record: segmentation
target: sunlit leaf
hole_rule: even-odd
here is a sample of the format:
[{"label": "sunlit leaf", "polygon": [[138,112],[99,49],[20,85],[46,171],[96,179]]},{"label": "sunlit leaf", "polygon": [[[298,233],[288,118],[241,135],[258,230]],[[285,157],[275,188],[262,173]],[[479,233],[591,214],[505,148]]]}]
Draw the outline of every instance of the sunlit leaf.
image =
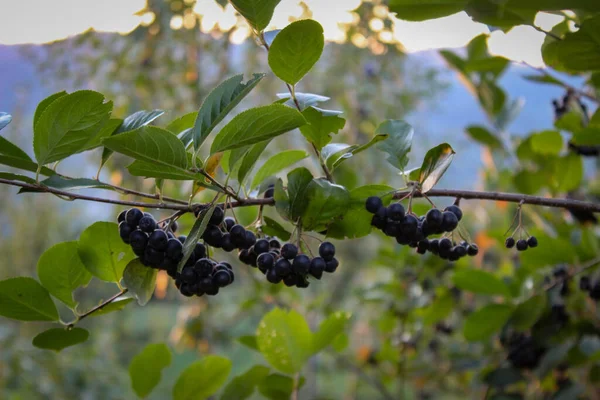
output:
[{"label": "sunlit leaf", "polygon": [[419,181],[423,193],[425,193],[432,189],[441,178],[450,165],[455,153],[451,146],[447,143],[443,143],[429,150],[425,156],[420,169],[420,174]]}]

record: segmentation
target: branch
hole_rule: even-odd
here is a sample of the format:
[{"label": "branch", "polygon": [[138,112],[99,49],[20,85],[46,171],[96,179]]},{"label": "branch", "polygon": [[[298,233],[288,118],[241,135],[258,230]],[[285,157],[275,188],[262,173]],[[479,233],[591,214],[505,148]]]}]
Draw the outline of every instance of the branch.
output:
[{"label": "branch", "polygon": [[556,279],[553,283],[549,284],[543,288],[543,291],[548,291],[554,288],[565,281],[585,272],[586,271],[600,264],[600,258],[595,258],[585,263],[575,271],[567,275],[567,277],[560,279]]},{"label": "branch", "polygon": [[600,104],[600,99],[591,94],[586,92],[571,85],[557,78],[551,74],[544,68],[539,68],[525,62],[521,63],[535,70],[541,74],[552,79],[557,82],[566,89],[578,94],[578,95],[598,104]]},{"label": "branch", "polygon": [[119,292],[97,306],[94,307],[83,314],[79,315],[75,321],[69,324],[68,323],[68,327],[72,328],[75,324],[79,322],[83,319],[92,314],[102,309],[106,306],[114,301],[121,296],[128,292],[128,289],[124,289]]}]

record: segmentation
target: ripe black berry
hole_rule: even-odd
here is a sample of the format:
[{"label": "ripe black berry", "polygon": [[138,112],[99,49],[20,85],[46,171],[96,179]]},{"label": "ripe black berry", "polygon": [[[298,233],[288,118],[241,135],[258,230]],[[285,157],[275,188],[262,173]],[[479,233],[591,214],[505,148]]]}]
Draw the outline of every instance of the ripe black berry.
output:
[{"label": "ripe black berry", "polygon": [[194,283],[197,279],[198,278],[195,270],[191,267],[187,267],[182,270],[181,275],[181,279],[184,283],[188,283],[189,284]]},{"label": "ripe black berry", "polygon": [[505,240],[505,247],[509,249],[513,248],[515,246],[515,242],[514,238],[510,237]]},{"label": "ripe black berry", "polygon": [[403,219],[401,223],[400,229],[403,235],[409,237],[411,237],[415,235],[418,229],[419,222],[417,218],[415,216],[408,214]]},{"label": "ripe black berry", "polygon": [[139,229],[140,229],[145,232],[150,233],[157,229],[157,224],[154,218],[145,216],[139,220]]},{"label": "ripe black berry", "polygon": [[271,239],[269,243],[270,248],[273,249],[280,249],[281,247],[281,246],[280,242],[276,239]]},{"label": "ripe black berry", "polygon": [[459,245],[454,247],[453,251],[455,251],[459,258],[460,257],[465,257],[467,254],[467,248],[461,245]]},{"label": "ripe black berry", "polygon": [[273,198],[274,194],[274,185],[270,185],[266,191],[265,192],[263,196],[265,199],[269,198]]},{"label": "ripe black berry", "polygon": [[315,277],[315,278],[320,279],[326,267],[326,262],[323,258],[319,257],[316,257],[312,259],[310,264],[309,273]]},{"label": "ripe black berry", "polygon": [[229,233],[225,233],[222,237],[221,242],[221,247],[224,251],[229,252],[233,251],[236,247],[231,240],[231,237]]},{"label": "ripe black berry", "polygon": [[271,283],[276,284],[281,282],[282,278],[282,277],[277,274],[275,270],[276,269],[271,269],[266,273],[267,281],[269,281]]},{"label": "ripe black berry", "polygon": [[136,208],[133,208],[128,210],[125,217],[125,222],[126,220],[127,224],[134,228],[138,225],[139,221],[144,217],[143,212]]},{"label": "ripe black berry", "polygon": [[198,260],[195,264],[194,268],[200,278],[204,278],[209,276],[211,275],[213,271],[214,265],[213,261],[207,258],[203,258]]},{"label": "ripe black berry", "polygon": [[199,260],[206,257],[207,253],[206,251],[206,247],[201,243],[196,243],[196,244],[193,251],[193,255],[194,255],[196,260]]},{"label": "ripe black berry", "polygon": [[521,239],[517,241],[516,246],[516,247],[518,251],[522,251],[527,250],[528,246],[528,244],[526,240],[525,239]]},{"label": "ripe black berry", "polygon": [[303,254],[300,254],[294,258],[292,266],[292,269],[294,273],[303,275],[308,273],[309,271],[311,261],[309,257]]},{"label": "ripe black berry", "polygon": [[297,246],[291,243],[285,243],[281,249],[281,256],[286,259],[291,260],[289,259],[294,259],[298,253],[298,249]]},{"label": "ripe black berry", "polygon": [[335,272],[339,265],[338,259],[334,258],[331,260],[326,262],[325,271],[326,272],[331,273]]},{"label": "ripe black berry", "polygon": [[428,226],[432,228],[437,228],[441,226],[443,221],[443,214],[440,210],[436,208],[433,208],[429,210],[425,216],[425,222],[426,220]]},{"label": "ripe black berry", "polygon": [[167,234],[164,231],[157,229],[150,234],[148,242],[148,245],[157,250],[162,251],[166,250],[167,246],[168,238]]},{"label": "ripe black berry", "polygon": [[257,261],[257,266],[262,269],[266,270],[272,268],[275,262],[275,259],[271,253],[263,253],[258,256]]},{"label": "ripe black berry", "polygon": [[429,241],[429,251],[433,253],[434,254],[438,254],[439,250],[439,241],[438,239],[434,239]]},{"label": "ripe black berry", "polygon": [[382,199],[376,196],[372,196],[366,199],[366,209],[371,213],[375,214],[379,209],[379,208],[383,207],[383,204]]},{"label": "ripe black berry", "polygon": [[185,235],[181,235],[176,238],[182,243],[182,244],[186,242],[185,241],[187,238],[187,236]]},{"label": "ripe black berry", "polygon": [[309,286],[309,282],[305,277],[299,276],[297,278],[296,287],[301,288],[306,288]]},{"label": "ripe black berry", "polygon": [[592,287],[589,294],[590,298],[594,300],[600,300],[600,280],[597,280],[593,286]]},{"label": "ripe black berry", "polygon": [[125,215],[126,217],[127,210],[122,211],[120,214],[119,214],[117,219],[118,223],[120,223],[124,221],[125,221]]},{"label": "ripe black berry", "polygon": [[179,240],[175,239],[169,239],[167,243],[166,254],[167,257],[173,260],[178,261],[183,257],[183,246]]},{"label": "ripe black berry", "polygon": [[530,248],[534,248],[538,246],[538,242],[536,237],[534,236],[532,236],[528,238],[527,243]]},{"label": "ripe black berry", "polygon": [[298,280],[298,276],[294,274],[289,274],[283,278],[283,283],[284,281],[285,286],[290,287],[295,286]]},{"label": "ripe black berry", "polygon": [[444,238],[439,240],[439,249],[440,253],[442,251],[451,250],[452,246],[452,242],[451,240],[447,238]]},{"label": "ripe black berry", "polygon": [[156,266],[157,267],[163,263],[165,257],[165,253],[164,251],[160,251],[154,248],[148,246],[145,250],[144,255],[144,257],[148,263],[152,266]]},{"label": "ripe black berry", "polygon": [[444,211],[448,211],[454,213],[457,218],[459,222],[461,220],[463,215],[462,211],[459,207],[455,205],[452,205],[445,208]]},{"label": "ripe black berry", "polygon": [[387,211],[387,217],[394,221],[402,221],[405,215],[405,210],[401,203],[393,203],[388,206]]},{"label": "ripe black berry", "polygon": [[467,254],[470,256],[475,256],[478,254],[479,250],[477,245],[473,243],[467,246]]},{"label": "ripe black berry", "polygon": [[330,261],[335,255],[335,246],[330,242],[322,242],[319,247],[319,255],[326,261]]},{"label": "ripe black berry", "polygon": [[248,248],[253,246],[256,242],[256,236],[254,233],[254,232],[247,230],[245,233],[245,246],[249,247]]},{"label": "ripe black berry", "polygon": [[230,232],[232,227],[235,225],[235,219],[231,217],[227,217],[225,218],[224,219],[224,224],[227,231]]},{"label": "ripe black berry", "polygon": [[292,270],[292,264],[287,260],[283,258],[282,258],[276,261],[272,270],[277,276],[281,277],[285,277],[291,274]]},{"label": "ripe black berry", "polygon": [[213,283],[219,287],[224,287],[230,284],[232,280],[231,278],[231,274],[232,273],[227,270],[223,270],[216,272],[213,277]]},{"label": "ripe black berry", "polygon": [[223,234],[219,228],[215,225],[209,224],[204,232],[202,236],[207,244],[213,247],[220,248]]},{"label": "ripe black berry", "polygon": [[446,232],[450,232],[454,230],[458,225],[459,219],[458,221],[457,215],[450,211],[444,211],[442,214],[442,221],[441,228]]},{"label": "ripe black berry", "polygon": [[119,224],[119,234],[121,238],[124,243],[129,244],[129,238],[134,229],[133,229],[124,221]]},{"label": "ripe black berry", "polygon": [[260,239],[259,241],[258,239],[254,245],[254,251],[259,255],[268,252],[270,249],[269,241],[265,239]]},{"label": "ripe black berry", "polygon": [[214,210],[214,211],[209,220],[209,223],[213,225],[218,225],[222,223],[224,219],[224,212],[222,208],[218,207],[217,206]]},{"label": "ripe black berry", "polygon": [[139,230],[135,230],[130,234],[129,239],[129,243],[134,250],[141,250],[145,249],[146,246],[148,241],[148,235],[145,233]]}]

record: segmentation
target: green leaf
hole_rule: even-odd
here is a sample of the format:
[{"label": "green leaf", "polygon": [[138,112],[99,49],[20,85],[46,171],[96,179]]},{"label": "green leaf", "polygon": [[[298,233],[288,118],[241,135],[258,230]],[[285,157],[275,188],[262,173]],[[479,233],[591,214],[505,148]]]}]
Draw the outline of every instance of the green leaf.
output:
[{"label": "green leaf", "polygon": [[528,330],[537,322],[544,312],[546,305],[546,294],[540,294],[535,296],[534,296],[522,303],[518,304],[510,320],[511,325],[520,330]]},{"label": "green leaf", "polygon": [[408,154],[411,149],[414,132],[412,126],[405,122],[400,120],[386,120],[379,125],[375,133],[378,135],[388,135],[388,139],[378,144],[377,148],[389,154],[387,161],[396,168],[403,170],[406,166],[408,162]]},{"label": "green leaf", "polygon": [[67,95],[68,92],[62,91],[53,94],[49,96],[40,102],[36,108],[33,121],[33,128],[37,124],[41,116],[48,106],[56,100],[62,97]]},{"label": "green leaf", "polygon": [[146,178],[159,178],[173,180],[192,180],[201,181],[205,179],[203,175],[184,170],[178,167],[171,167],[145,161],[136,160],[126,167],[130,174],[134,176],[140,176]]},{"label": "green leaf", "polygon": [[258,187],[264,179],[275,175],[282,170],[308,157],[308,153],[302,150],[286,150],[275,155],[265,162],[255,175],[251,185],[251,189]]},{"label": "green leaf", "polygon": [[118,231],[118,224],[107,222],[96,222],[85,230],[81,235],[79,240],[78,251],[81,260],[88,271],[94,276],[102,280],[110,282],[117,282],[122,278],[124,269],[127,265],[135,256],[129,246],[121,241]]},{"label": "green leaf", "polygon": [[[0,164],[5,165],[19,169],[32,172],[36,172],[38,169],[38,164],[32,161],[23,158],[19,156],[3,155],[2,152],[3,142],[7,142],[0,137]],[[46,167],[42,167],[40,171],[40,175],[49,176],[55,175],[56,172]]]},{"label": "green leaf", "polygon": [[230,2],[233,6],[248,22],[256,32],[262,32],[268,25],[273,15],[274,11],[280,0],[230,0]]},{"label": "green leaf", "polygon": [[492,274],[486,271],[475,269],[465,269],[460,269],[455,272],[452,279],[456,287],[470,292],[491,295],[498,295],[508,297],[510,296],[510,291],[507,285],[501,280]]},{"label": "green leaf", "polygon": [[262,319],[257,330],[256,337],[258,346],[261,352],[270,365],[282,372],[289,374],[293,374],[299,372],[312,353],[312,333],[304,318],[297,312],[293,310],[287,312],[278,308],[275,308],[265,315]]},{"label": "green leaf", "polygon": [[265,223],[262,227],[263,232],[268,235],[277,237],[285,241],[290,239],[291,235],[285,228],[276,221],[266,216],[263,217]]},{"label": "green leaf", "polygon": [[[251,171],[262,154],[270,142],[270,140],[265,140],[267,141],[260,142],[250,146],[248,150],[243,157],[237,174],[238,178],[238,182],[243,183],[246,177]],[[235,159],[234,164],[239,160]],[[233,151],[237,151],[241,149],[237,149]],[[231,167],[231,161],[230,164]]]},{"label": "green leaf", "polygon": [[420,169],[420,174],[419,181],[423,193],[425,193],[432,189],[449,167],[451,163],[455,153],[451,146],[447,143],[443,143],[429,150],[426,154]]},{"label": "green leaf", "polygon": [[346,121],[344,118],[340,118],[339,114],[330,112],[326,110],[322,110],[314,107],[309,107],[301,113],[309,123],[299,128],[301,132],[310,143],[314,144],[317,149],[320,150],[332,140],[330,134],[337,134],[339,130],[344,128]]},{"label": "green leaf", "polygon": [[13,157],[19,159],[27,161],[32,161],[30,157],[21,149],[17,146],[6,139],[0,136],[0,154]]},{"label": "green leaf", "polygon": [[259,365],[257,365],[252,367],[244,373],[236,377],[226,386],[220,400],[245,400],[252,396],[256,388],[269,374],[269,368]]},{"label": "green leaf", "polygon": [[[196,150],[201,146],[211,132],[235,106],[239,104],[242,99],[246,97],[250,92],[266,75],[264,74],[254,74],[252,78],[246,83],[242,83],[243,75],[239,74],[228,79],[212,90],[203,102],[199,110],[190,134]],[[183,142],[187,146],[187,140]]]},{"label": "green leaf", "polygon": [[244,335],[246,336],[242,336],[237,339],[240,343],[251,349],[258,351],[260,351],[257,343],[256,336],[252,335]]},{"label": "green leaf", "polygon": [[351,145],[343,143],[330,143],[323,147],[321,151],[321,156],[330,170],[331,170],[336,162],[341,162],[344,158],[348,158],[352,156],[352,151],[358,147],[357,145]]},{"label": "green leaf", "polygon": [[365,202],[368,197],[373,196],[383,197],[381,198],[386,205],[390,202],[394,188],[383,185],[366,185],[354,189],[350,191],[350,201],[346,212],[341,220],[336,221],[328,227],[327,236],[339,239],[350,238],[348,239],[364,237],[371,232],[371,222],[373,215],[365,209]]},{"label": "green leaf", "polygon": [[397,18],[412,21],[421,21],[448,16],[464,10],[469,0],[391,0],[389,4],[390,11],[397,14]]},{"label": "green leaf", "polygon": [[296,110],[280,104],[271,104],[271,105],[253,108],[245,111],[239,114],[230,121],[217,135],[214,140],[211,149],[211,154],[241,147],[253,144],[267,140],[304,125],[306,122],[303,116]]},{"label": "green leaf", "polygon": [[280,99],[288,99],[284,104],[294,108],[297,102],[300,107],[299,109],[303,111],[310,107],[326,101],[330,100],[330,98],[325,96],[320,95],[311,93],[295,92],[295,101],[291,98],[291,94],[288,92],[284,93],[279,93],[275,95]]},{"label": "green leaf", "polygon": [[324,349],[332,343],[336,337],[344,331],[347,327],[351,314],[347,312],[335,312],[322,322],[317,332],[313,336],[313,353],[317,353]]},{"label": "green leaf", "polygon": [[563,87],[563,83],[555,78],[549,75],[523,75],[523,78],[529,81],[539,83],[558,86]]},{"label": "green leaf", "polygon": [[171,132],[176,135],[178,135],[184,131],[192,128],[193,127],[198,114],[199,112],[195,111],[186,114],[170,122],[165,128],[167,130]]},{"label": "green leaf", "polygon": [[71,155],[98,146],[103,138],[100,134],[107,134],[102,128],[108,122],[113,102],[104,103],[104,96],[98,92],[83,90],[60,97],[46,107],[34,127],[34,150],[37,161],[40,166],[63,159]]},{"label": "green leaf", "polygon": [[[564,68],[572,72],[600,71],[600,16],[596,16],[584,21],[576,32],[567,32],[562,40],[552,42],[552,51],[556,57],[555,61],[551,62],[550,66]],[[572,6],[567,7],[572,9]]]},{"label": "green leaf", "polygon": [[140,306],[144,306],[152,298],[156,284],[157,270],[142,264],[138,257],[129,262],[123,272],[123,285],[132,293],[133,293]]},{"label": "green leaf", "polygon": [[12,120],[12,116],[9,114],[4,112],[0,112],[0,130],[1,130],[7,126]]},{"label": "green leaf", "polygon": [[323,226],[329,223],[335,218],[342,216],[345,212],[350,202],[350,195],[346,188],[342,186],[333,184],[325,179],[320,178],[318,179],[313,179],[311,183],[306,187],[306,194],[305,198],[306,204],[306,208],[301,218],[303,226],[308,230],[312,230],[318,227]]},{"label": "green leaf", "polygon": [[500,87],[493,82],[488,80],[482,80],[475,88],[480,104],[489,115],[494,116],[500,113],[505,106],[506,94]]},{"label": "green leaf", "polygon": [[[112,132],[107,137],[113,136],[138,129],[149,124],[159,117],[164,114],[164,110],[156,110],[148,111],[142,110],[134,113],[125,118],[119,126],[117,130]],[[104,148],[101,159],[101,167],[105,164],[112,155],[114,151],[108,148]]]},{"label": "green leaf", "polygon": [[481,126],[470,126],[466,128],[466,132],[469,137],[475,141],[490,148],[492,150],[503,150],[504,148],[501,140],[494,135],[487,129]]},{"label": "green leaf", "polygon": [[560,192],[568,192],[577,189],[580,185],[584,175],[583,164],[582,157],[572,153],[558,159],[554,164],[554,174],[552,175],[553,185],[556,190]]},{"label": "green leaf", "polygon": [[494,387],[500,387],[500,388],[517,383],[525,379],[519,370],[511,367],[501,367],[491,371],[485,376],[484,381],[487,384]]},{"label": "green leaf", "polygon": [[49,187],[62,190],[66,190],[87,189],[92,188],[101,189],[114,190],[114,188],[97,180],[93,179],[81,178],[76,178],[72,179],[64,177],[58,175],[54,175],[40,182],[40,184]]},{"label": "green leaf", "polygon": [[513,306],[505,304],[489,304],[469,315],[465,320],[463,332],[465,338],[469,341],[480,341],[485,340],[500,330],[510,317],[514,309]]},{"label": "green leaf", "polygon": [[182,142],[169,132],[161,128],[150,126],[145,126],[135,130],[114,136],[104,140],[104,145],[111,150],[121,153],[142,161],[159,165],[178,170],[183,173],[187,173],[188,161],[187,154]]},{"label": "green leaf", "polygon": [[36,183],[35,179],[29,177],[24,175],[10,173],[4,172],[0,172],[0,178],[5,179],[17,181],[21,181],[27,183],[34,184]]},{"label": "green leaf", "polygon": [[565,114],[559,119],[555,122],[555,127],[558,129],[563,130],[574,133],[581,131],[584,127],[583,123],[585,118],[585,116],[580,112],[574,110]]},{"label": "green leaf", "polygon": [[[293,221],[296,221],[304,215],[307,205],[308,188],[313,180],[312,174],[306,168],[302,167],[291,171],[288,175],[287,189],[289,197],[289,206],[287,212],[288,218]],[[276,195],[276,208],[278,200]]]},{"label": "green leaf", "polygon": [[24,321],[57,321],[59,317],[56,307],[47,290],[32,278],[22,277],[18,277],[0,281],[0,316],[12,319]]},{"label": "green leaf", "polygon": [[563,141],[562,137],[559,132],[555,131],[544,131],[532,135],[531,140],[531,146],[533,151],[539,154],[546,155],[558,155],[563,147]]},{"label": "green leaf", "polygon": [[202,210],[199,214],[183,245],[183,259],[178,263],[177,271],[180,272],[193,252],[196,245],[201,239],[204,232],[216,207],[216,204]]},{"label": "green leaf", "polygon": [[432,325],[443,320],[449,316],[452,312],[456,306],[455,301],[453,295],[449,292],[445,292],[443,295],[437,296],[430,306],[425,309],[423,315],[423,321],[425,325]]},{"label": "green leaf", "polygon": [[322,53],[324,45],[324,38],[322,25],[313,20],[308,19],[296,21],[290,24],[277,34],[270,48],[268,56],[268,61],[271,68],[275,75],[285,82],[293,86],[301,80],[312,68],[319,59]]},{"label": "green leaf", "polygon": [[210,355],[192,364],[183,371],[177,380],[173,389],[173,400],[199,400],[206,399],[218,391],[226,381],[232,366],[230,359],[218,356]]},{"label": "green leaf", "polygon": [[53,350],[59,352],[65,348],[85,342],[89,337],[89,332],[83,328],[75,327],[70,329],[60,328],[52,328],[42,332],[35,336],[32,342],[33,346],[42,349]]},{"label": "green leaf", "polygon": [[171,352],[168,346],[164,343],[148,344],[144,349],[133,358],[129,366],[129,374],[131,381],[132,387],[138,397],[143,398],[148,396],[161,380],[162,370],[171,364]]},{"label": "green leaf", "polygon": [[281,374],[273,373],[264,378],[258,386],[259,392],[269,400],[275,400],[290,399],[294,388],[294,382],[293,378]]},{"label": "green leaf", "polygon": [[40,282],[48,291],[48,292],[74,310],[77,305],[72,296],[72,292],[80,286],[87,286],[92,277],[79,258],[78,249],[78,243],[75,241],[60,243],[46,250],[38,260],[37,271]]},{"label": "green leaf", "polygon": [[588,127],[579,131],[573,136],[572,141],[575,145],[590,146],[596,146],[600,145],[600,127]]},{"label": "green leaf", "polygon": [[122,310],[127,304],[131,303],[134,299],[130,297],[125,297],[121,296],[114,301],[110,303],[98,310],[91,314],[90,313],[90,317],[104,315],[108,313]]}]

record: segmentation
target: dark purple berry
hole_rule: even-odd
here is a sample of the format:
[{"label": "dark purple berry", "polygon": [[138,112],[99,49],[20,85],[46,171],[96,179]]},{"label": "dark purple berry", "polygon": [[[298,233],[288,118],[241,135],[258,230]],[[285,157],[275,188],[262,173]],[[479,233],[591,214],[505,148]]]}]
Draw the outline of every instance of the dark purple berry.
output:
[{"label": "dark purple berry", "polygon": [[434,254],[438,254],[439,250],[439,241],[438,239],[434,239],[429,241],[429,251],[433,253]]},{"label": "dark purple berry", "polygon": [[230,232],[232,227],[235,225],[235,219],[231,217],[227,217],[225,218],[224,219],[224,224],[227,231]]},{"label": "dark purple berry", "polygon": [[509,249],[513,248],[515,246],[515,242],[514,238],[510,237],[505,240],[505,247]]},{"label": "dark purple berry", "polygon": [[326,261],[330,261],[335,255],[335,246],[330,242],[325,241],[327,242],[322,242],[319,247],[319,255]]},{"label": "dark purple berry", "polygon": [[152,247],[153,249],[161,251],[165,251],[167,247],[168,240],[168,236],[163,230],[157,229],[150,234],[148,241],[148,245]]},{"label": "dark purple berry", "polygon": [[233,243],[231,239],[231,237],[229,233],[225,233],[222,237],[221,242],[221,247],[224,251],[229,252],[233,251],[236,247]]},{"label": "dark purple berry", "polygon": [[424,240],[419,241],[417,247],[419,253],[421,254],[425,254],[425,253],[429,248],[429,241],[426,239],[422,239]]},{"label": "dark purple berry", "polygon": [[405,215],[405,210],[401,203],[393,203],[388,206],[387,211],[387,217],[394,221],[402,221]]},{"label": "dark purple berry", "polygon": [[444,238],[439,240],[439,249],[440,253],[442,251],[451,250],[452,246],[452,242],[451,240],[447,238]]},{"label": "dark purple berry", "polygon": [[326,262],[325,271],[326,272],[331,273],[335,272],[339,265],[338,259],[334,258],[331,260]]},{"label": "dark purple berry", "polygon": [[383,207],[383,204],[382,199],[376,196],[372,196],[366,199],[366,209],[371,213],[375,214],[379,209],[379,208]]},{"label": "dark purple berry", "polygon": [[125,217],[125,222],[126,220],[127,224],[133,228],[137,227],[139,222],[143,217],[144,216],[141,210],[140,210],[136,208],[133,208],[128,210]]},{"label": "dark purple berry", "polygon": [[463,215],[462,211],[459,207],[455,205],[452,205],[445,208],[444,211],[448,211],[454,213],[457,218],[459,222],[461,220]]},{"label": "dark purple berry", "polygon": [[131,234],[134,230],[124,221],[119,224],[119,234],[121,238],[124,243],[129,244],[129,238]]},{"label": "dark purple berry", "polygon": [[308,273],[309,271],[311,261],[309,257],[303,254],[300,254],[294,258],[292,265],[292,269],[294,273],[303,275]]},{"label": "dark purple berry", "polygon": [[276,261],[272,269],[278,276],[283,277],[287,276],[288,275],[292,272],[292,264],[287,260],[283,258],[280,258],[280,259]]},{"label": "dark purple berry", "polygon": [[263,196],[263,198],[267,199],[269,198],[273,198],[274,194],[274,185],[269,185],[268,189],[265,192]]},{"label": "dark purple berry", "polygon": [[207,258],[200,258],[195,264],[194,268],[200,278],[205,278],[210,276],[213,272],[214,266],[214,262],[211,260]]},{"label": "dark purple berry", "polygon": [[419,223],[418,219],[413,215],[407,214],[403,219],[401,225],[401,231],[404,236],[410,237],[414,236],[417,232]]},{"label": "dark purple berry", "polygon": [[298,249],[297,246],[291,243],[287,243],[282,246],[281,251],[281,256],[286,259],[290,260],[295,258],[298,253]]},{"label": "dark purple berry", "polygon": [[221,270],[214,274],[213,279],[213,283],[219,287],[223,287],[227,286],[232,283],[231,273],[227,270]]},{"label": "dark purple berry", "polygon": [[150,233],[157,229],[157,224],[154,218],[145,216],[139,220],[139,229],[140,229],[145,232]]},{"label": "dark purple berry", "polygon": [[269,241],[269,245],[271,249],[280,249],[281,247],[281,243],[276,239],[272,239]]},{"label": "dark purple berry", "polygon": [[185,283],[186,283],[190,284],[195,282],[198,278],[198,277],[194,268],[190,267],[187,267],[182,270],[181,275],[181,280]]},{"label": "dark purple berry", "polygon": [[538,242],[536,237],[534,236],[530,236],[527,241],[528,247],[533,248],[537,247],[538,246]]},{"label": "dark purple berry", "polygon": [[178,240],[183,244],[184,244],[186,239],[187,239],[187,236],[185,235],[181,235],[177,237]]},{"label": "dark purple berry", "polygon": [[256,262],[258,267],[265,270],[272,268],[275,262],[275,260],[272,254],[270,253],[263,253],[258,256]]},{"label": "dark purple berry", "polygon": [[441,226],[445,232],[450,232],[454,230],[458,225],[459,221],[457,217],[453,212],[449,211],[444,211],[442,214],[443,218]]},{"label": "dark purple berry", "polygon": [[196,260],[199,260],[206,257],[207,253],[206,251],[206,247],[201,243],[196,243],[196,244],[193,251],[193,255],[194,255]]},{"label": "dark purple berry", "polygon": [[179,289],[181,294],[186,297],[191,297],[194,295],[194,291],[192,289],[190,284],[183,283],[180,287]]},{"label": "dark purple berry", "polygon": [[224,212],[222,208],[220,207],[215,207],[214,211],[209,220],[209,224],[215,225],[219,225],[223,222],[224,218]]},{"label": "dark purple berry", "polygon": [[299,277],[297,275],[293,274],[289,274],[283,278],[283,281],[286,287],[291,287],[295,286],[297,282]]},{"label": "dark purple berry", "polygon": [[470,256],[475,256],[477,255],[479,251],[478,246],[474,243],[467,245],[467,254]]},{"label": "dark purple berry", "polygon": [[516,246],[517,250],[519,251],[523,251],[527,250],[528,246],[528,244],[526,240],[525,239],[521,239],[517,241]]},{"label": "dark purple berry", "polygon": [[256,242],[256,236],[254,233],[254,232],[247,230],[245,233],[245,246],[249,247],[248,248],[253,246]]},{"label": "dark purple berry", "polygon": [[298,276],[296,284],[296,287],[301,288],[306,288],[309,286],[309,282],[305,277],[299,276]]},{"label": "dark purple berry", "polygon": [[176,261],[180,261],[183,256],[183,246],[179,240],[175,239],[169,239],[167,243],[166,254],[166,256],[172,260]]},{"label": "dark purple berry", "polygon": [[144,255],[144,257],[149,264],[154,267],[157,267],[161,265],[165,258],[165,253],[164,251],[160,251],[154,248],[148,246],[145,250]]},{"label": "dark purple berry", "polygon": [[316,257],[312,259],[310,264],[309,273],[315,277],[315,278],[320,279],[326,267],[326,261],[321,257]]},{"label": "dark purple berry", "polygon": [[258,239],[254,245],[254,251],[259,255],[263,253],[269,252],[270,248],[269,242],[265,239],[260,239],[259,241]]},{"label": "dark purple berry", "polygon": [[426,213],[425,217],[425,221],[426,221],[428,226],[432,228],[437,228],[441,226],[443,222],[443,214],[440,210],[436,208],[432,208]]},{"label": "dark purple berry", "polygon": [[282,281],[282,277],[277,274],[275,270],[276,269],[270,269],[266,274],[267,281],[274,284],[280,283]]},{"label": "dark purple berry", "polygon": [[461,258],[466,256],[468,252],[467,248],[462,245],[458,245],[452,250],[457,252],[455,253]]},{"label": "dark purple berry", "polygon": [[138,250],[144,250],[148,242],[148,235],[140,230],[135,230],[130,234],[129,239],[129,243],[133,249]]},{"label": "dark purple berry", "polygon": [[126,217],[127,210],[122,211],[120,214],[119,214],[117,219],[118,223],[120,223],[124,221],[125,221],[125,215]]},{"label": "dark purple berry", "polygon": [[220,248],[222,243],[221,244],[223,234],[219,228],[215,225],[209,224],[204,232],[202,236],[205,242],[209,245],[213,247]]}]

